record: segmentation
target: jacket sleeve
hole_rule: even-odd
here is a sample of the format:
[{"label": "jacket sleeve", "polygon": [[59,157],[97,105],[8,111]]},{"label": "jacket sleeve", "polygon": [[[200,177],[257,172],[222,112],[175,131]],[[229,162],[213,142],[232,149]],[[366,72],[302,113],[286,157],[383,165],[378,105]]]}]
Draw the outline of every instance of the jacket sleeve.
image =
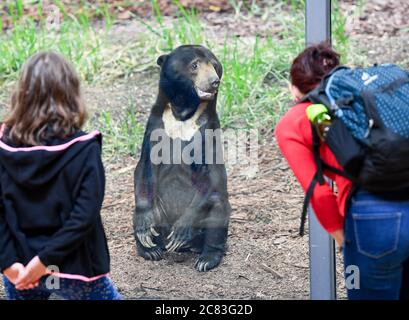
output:
[{"label": "jacket sleeve", "polygon": [[[282,118],[276,127],[275,133],[279,147],[281,151],[302,187],[305,193],[308,188],[316,171],[316,166],[312,149],[312,139],[311,126],[305,116],[305,122],[299,118],[293,117],[294,113],[290,112]],[[326,231],[330,233],[343,228],[343,219],[340,213],[336,196],[327,183],[321,185],[317,184],[313,191],[311,202],[312,207],[319,221]]]},{"label": "jacket sleeve", "polygon": [[105,182],[105,177],[104,170],[101,158],[100,144],[94,143],[90,149],[83,171],[82,178],[82,182],[70,216],[63,225],[46,244],[44,248],[38,255],[43,264],[47,266],[59,264],[72,252],[80,246],[94,228],[100,218],[100,212],[104,196]]},{"label": "jacket sleeve", "polygon": [[15,246],[13,237],[9,229],[8,224],[5,217],[4,207],[1,186],[0,184],[0,271],[2,272],[13,264],[20,261],[19,260]]}]

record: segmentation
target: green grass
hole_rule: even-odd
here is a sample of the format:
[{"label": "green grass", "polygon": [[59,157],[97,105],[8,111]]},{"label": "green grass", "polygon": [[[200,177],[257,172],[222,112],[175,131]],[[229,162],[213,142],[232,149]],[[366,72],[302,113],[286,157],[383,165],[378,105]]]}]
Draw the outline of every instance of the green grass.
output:
[{"label": "green grass", "polygon": [[141,145],[144,132],[144,123],[140,123],[137,119],[134,111],[135,103],[134,99],[129,99],[126,108],[119,116],[113,117],[111,113],[107,111],[103,111],[99,114],[95,114],[93,118],[88,124],[89,129],[97,127],[103,134],[104,138],[104,156],[110,158],[120,155],[128,155],[135,156],[138,150],[138,147]]},{"label": "green grass", "polygon": [[[103,41],[103,36],[91,26],[86,14],[84,13],[76,17],[69,15],[63,10],[64,18],[58,28],[50,28],[45,19],[40,14],[40,23],[35,23],[32,18],[22,17],[22,0],[17,0],[14,2],[10,2],[8,9],[10,16],[11,14],[12,27],[7,33],[0,34],[0,85],[5,82],[14,80],[22,66],[28,57],[41,50],[55,50],[66,56],[69,60],[73,62],[83,79],[88,82],[94,81],[98,76],[102,63],[102,58],[100,54]],[[39,13],[44,12],[40,1],[37,7]],[[56,1],[60,8],[64,9],[60,1]]]},{"label": "green grass", "polygon": [[343,14],[338,1],[333,1],[332,27],[333,41],[333,45],[338,51],[341,55],[341,59],[342,63],[347,63],[348,59],[348,53],[350,48],[349,44],[349,40],[346,31],[346,18]]},{"label": "green grass", "polygon": [[206,39],[202,25],[200,22],[195,10],[188,11],[182,7],[179,1],[173,0],[173,3],[179,8],[177,19],[173,21],[170,25],[167,25],[158,5],[157,0],[152,0],[152,7],[154,14],[156,24],[151,23],[139,18],[138,19],[154,37],[154,41],[155,45],[151,48],[154,49],[160,48],[163,51],[170,51],[180,44],[206,43]]},{"label": "green grass", "polygon": [[[219,108],[222,127],[246,128],[260,128],[273,125],[283,107],[283,103],[288,102],[287,82],[288,72],[288,65],[293,47],[290,43],[282,43],[278,45],[272,38],[264,39],[257,38],[250,44],[236,39],[234,43],[225,43],[221,57],[224,69],[224,76],[220,92]],[[277,95],[281,98],[282,102],[276,99]],[[246,47],[249,52],[245,55]]]}]

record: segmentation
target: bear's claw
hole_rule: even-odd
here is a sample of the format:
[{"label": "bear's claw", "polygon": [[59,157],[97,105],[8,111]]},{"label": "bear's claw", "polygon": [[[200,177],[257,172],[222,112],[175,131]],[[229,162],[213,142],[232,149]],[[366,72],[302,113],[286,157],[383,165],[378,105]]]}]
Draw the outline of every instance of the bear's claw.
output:
[{"label": "bear's claw", "polygon": [[151,249],[140,251],[140,255],[145,259],[147,260],[158,261],[162,259],[163,259],[163,253],[162,249],[158,248],[151,248]]},{"label": "bear's claw", "polygon": [[171,242],[166,245],[166,249],[170,252],[175,252],[179,249],[183,247],[183,246],[187,244],[187,241],[176,241],[174,238]]},{"label": "bear's claw", "polygon": [[190,243],[193,238],[193,233],[191,228],[189,227],[177,227],[168,235],[167,239],[170,239],[170,242],[166,245],[166,249],[171,252],[174,252],[186,246]]},{"label": "bear's claw", "polygon": [[145,215],[147,216],[140,217],[136,220],[134,232],[136,237],[139,241],[141,245],[147,248],[151,248],[156,247],[156,245],[153,240],[153,237],[157,237],[161,234],[155,229],[153,222],[153,219],[151,215]]},{"label": "bear's claw", "polygon": [[222,258],[220,254],[215,253],[213,254],[203,254],[196,260],[195,264],[195,268],[200,272],[206,272],[216,267],[220,264]]},{"label": "bear's claw", "polygon": [[151,248],[156,247],[156,244],[153,243],[151,234],[149,234],[146,232],[137,232],[137,234],[136,234],[140,242],[143,246],[147,248]]}]

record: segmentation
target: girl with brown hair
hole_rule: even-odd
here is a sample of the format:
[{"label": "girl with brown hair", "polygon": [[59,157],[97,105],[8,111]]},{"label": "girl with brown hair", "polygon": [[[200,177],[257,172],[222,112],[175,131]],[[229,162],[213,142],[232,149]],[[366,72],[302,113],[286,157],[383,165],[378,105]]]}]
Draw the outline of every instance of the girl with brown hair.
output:
[{"label": "girl with brown hair", "polygon": [[[5,289],[9,299],[48,299],[53,292],[67,299],[120,299],[119,294],[109,278],[109,254],[100,212],[104,196],[105,181],[104,170],[101,158],[101,134],[97,131],[87,133],[80,131],[86,119],[86,111],[80,93],[80,81],[74,69],[61,55],[51,52],[42,52],[31,57],[24,66],[12,97],[11,111],[0,128],[0,269],[4,276]],[[47,279],[52,271],[59,284],[50,286]]]}]

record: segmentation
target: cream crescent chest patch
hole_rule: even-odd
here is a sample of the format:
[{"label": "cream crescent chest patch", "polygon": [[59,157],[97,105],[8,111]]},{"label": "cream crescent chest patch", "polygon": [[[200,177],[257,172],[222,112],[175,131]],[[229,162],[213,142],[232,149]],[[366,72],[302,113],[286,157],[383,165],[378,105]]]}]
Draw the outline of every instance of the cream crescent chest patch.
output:
[{"label": "cream crescent chest patch", "polygon": [[162,120],[164,124],[164,129],[166,133],[170,138],[175,139],[179,138],[184,141],[190,141],[201,126],[198,122],[199,118],[203,113],[207,106],[207,103],[202,103],[197,110],[193,116],[185,121],[181,121],[176,119],[173,114],[169,105],[165,109],[162,116]]}]

